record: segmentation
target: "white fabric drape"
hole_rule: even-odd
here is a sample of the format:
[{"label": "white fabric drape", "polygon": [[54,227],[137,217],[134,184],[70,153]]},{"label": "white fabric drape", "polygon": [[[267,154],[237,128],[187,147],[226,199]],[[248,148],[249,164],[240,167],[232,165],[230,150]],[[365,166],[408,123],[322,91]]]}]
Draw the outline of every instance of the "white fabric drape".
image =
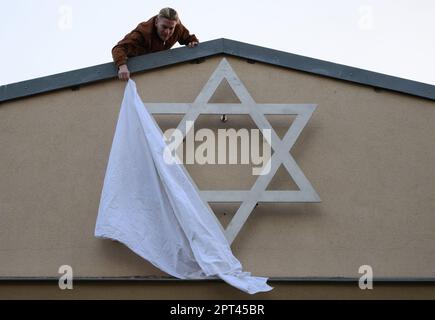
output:
[{"label": "white fabric drape", "polygon": [[137,254],[168,274],[181,279],[203,279],[219,277],[234,287],[251,294],[272,290],[265,277],[253,277],[249,272],[243,272],[240,262],[235,258],[227,241],[211,210],[206,206],[184,170],[179,164],[168,164],[163,159],[163,154],[166,144],[160,130],[138,95],[134,81],[129,80],[126,86],[108,163],[95,230],[95,237],[116,240],[124,244]]}]

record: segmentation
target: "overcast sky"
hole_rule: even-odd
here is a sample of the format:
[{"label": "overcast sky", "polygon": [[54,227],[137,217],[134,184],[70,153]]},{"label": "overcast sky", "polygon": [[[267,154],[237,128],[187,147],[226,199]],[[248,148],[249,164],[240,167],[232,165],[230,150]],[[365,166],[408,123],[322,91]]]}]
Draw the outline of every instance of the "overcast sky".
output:
[{"label": "overcast sky", "polygon": [[195,0],[163,1],[125,0],[121,1],[101,0],[2,0],[0,4],[0,24],[1,62],[0,85],[12,83],[113,61],[110,49],[127,33],[156,13],[163,7],[170,6],[177,10],[184,25],[202,41],[226,38],[306,56],[383,73],[435,85],[435,0],[286,0],[253,1],[249,0],[219,0],[215,1]]}]

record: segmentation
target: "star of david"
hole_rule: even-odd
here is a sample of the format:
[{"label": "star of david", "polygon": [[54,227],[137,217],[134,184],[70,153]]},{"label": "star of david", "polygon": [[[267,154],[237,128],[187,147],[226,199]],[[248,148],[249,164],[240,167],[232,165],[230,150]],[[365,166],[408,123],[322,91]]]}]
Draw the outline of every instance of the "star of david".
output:
[{"label": "star of david", "polygon": [[[270,169],[267,174],[259,175],[251,190],[229,190],[215,190],[211,191],[199,190],[183,165],[183,169],[199,193],[206,206],[213,212],[208,203],[217,202],[241,202],[241,205],[225,230],[216,217],[217,222],[225,234],[227,240],[231,244],[252,212],[258,202],[320,202],[320,198],[289,152],[317,106],[313,104],[257,104],[225,58],[223,58],[193,103],[144,103],[151,114],[185,114],[177,129],[182,131],[184,138],[187,134],[186,123],[197,119],[200,114],[245,114],[251,117],[259,129],[269,129],[271,133],[270,137],[271,141],[265,136],[264,137],[274,151],[270,159]],[[300,190],[282,191],[270,191],[266,189],[281,164],[283,165]],[[236,104],[208,103],[214,93],[223,79],[226,79],[241,103]],[[265,116],[269,114],[281,114],[296,115],[295,119],[281,141]]]}]

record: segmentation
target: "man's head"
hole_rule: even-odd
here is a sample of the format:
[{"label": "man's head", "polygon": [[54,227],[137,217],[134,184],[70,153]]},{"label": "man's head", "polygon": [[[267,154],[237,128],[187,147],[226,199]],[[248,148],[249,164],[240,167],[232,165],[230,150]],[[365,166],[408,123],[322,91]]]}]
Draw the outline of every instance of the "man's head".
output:
[{"label": "man's head", "polygon": [[164,41],[168,40],[172,35],[179,20],[177,12],[173,9],[168,7],[169,8],[165,8],[161,9],[159,13],[155,22],[156,27],[158,36]]}]

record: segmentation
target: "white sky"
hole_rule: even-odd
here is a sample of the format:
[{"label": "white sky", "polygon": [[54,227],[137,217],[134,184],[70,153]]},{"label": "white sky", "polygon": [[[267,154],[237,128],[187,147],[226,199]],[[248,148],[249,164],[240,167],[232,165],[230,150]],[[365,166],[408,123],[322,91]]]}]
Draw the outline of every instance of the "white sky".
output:
[{"label": "white sky", "polygon": [[112,61],[111,48],[140,22],[147,20],[163,7],[170,6],[177,10],[184,25],[202,41],[226,38],[315,58],[379,72],[435,85],[435,0],[286,0],[255,1],[251,0],[223,0],[209,1],[201,0],[157,1],[124,0],[118,1],[104,0],[2,0],[0,4],[0,58],[1,64],[0,85],[11,83],[100,64]]}]

